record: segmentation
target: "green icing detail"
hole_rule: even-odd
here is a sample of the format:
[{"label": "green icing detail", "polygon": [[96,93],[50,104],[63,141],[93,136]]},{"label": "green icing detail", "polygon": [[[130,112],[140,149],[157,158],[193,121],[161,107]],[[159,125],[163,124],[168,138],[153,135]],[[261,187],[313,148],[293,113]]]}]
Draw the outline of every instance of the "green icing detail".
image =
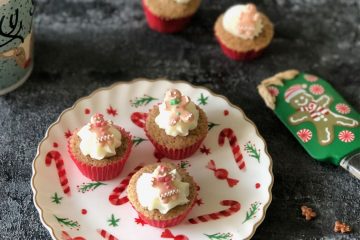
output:
[{"label": "green icing detail", "polygon": [[178,99],[171,99],[170,101],[170,105],[178,105],[180,102],[180,100]]},{"label": "green icing detail", "polygon": [[[359,113],[347,103],[344,99],[328,82],[313,75],[301,73],[293,79],[289,81],[284,81],[284,86],[275,86],[279,91],[276,101],[275,113],[312,157],[320,161],[328,161],[338,166],[343,158],[351,153],[360,151],[360,128],[358,123],[360,119]],[[303,85],[303,91],[298,91],[289,98],[287,103],[284,96],[287,89],[295,85]],[[348,107],[348,111],[344,112],[336,108],[337,103],[344,107],[344,103]],[[317,111],[309,110],[309,102],[314,102],[313,106]],[[348,133],[344,138],[344,132]]]}]

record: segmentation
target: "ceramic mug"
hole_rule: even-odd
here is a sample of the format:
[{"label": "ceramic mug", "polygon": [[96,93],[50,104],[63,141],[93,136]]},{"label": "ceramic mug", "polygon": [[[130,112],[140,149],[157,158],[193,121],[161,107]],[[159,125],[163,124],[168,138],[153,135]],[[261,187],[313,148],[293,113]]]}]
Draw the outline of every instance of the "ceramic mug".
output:
[{"label": "ceramic mug", "polygon": [[13,90],[22,84],[30,75],[33,65],[33,44],[32,21],[34,10],[34,5],[32,0],[0,0],[0,95],[4,94]]}]

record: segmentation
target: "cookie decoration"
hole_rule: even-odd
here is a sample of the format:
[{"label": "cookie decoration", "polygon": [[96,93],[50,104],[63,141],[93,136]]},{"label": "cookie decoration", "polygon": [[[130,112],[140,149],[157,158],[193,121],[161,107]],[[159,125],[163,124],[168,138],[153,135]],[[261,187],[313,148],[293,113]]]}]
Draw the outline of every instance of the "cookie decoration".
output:
[{"label": "cookie decoration", "polygon": [[314,75],[303,73],[296,70],[287,70],[262,81],[258,87],[258,91],[268,107],[272,109],[279,118],[293,134],[312,157],[320,161],[328,161],[336,165],[341,165],[359,178],[360,160],[360,140],[359,113],[349,105],[339,93],[326,81]]}]

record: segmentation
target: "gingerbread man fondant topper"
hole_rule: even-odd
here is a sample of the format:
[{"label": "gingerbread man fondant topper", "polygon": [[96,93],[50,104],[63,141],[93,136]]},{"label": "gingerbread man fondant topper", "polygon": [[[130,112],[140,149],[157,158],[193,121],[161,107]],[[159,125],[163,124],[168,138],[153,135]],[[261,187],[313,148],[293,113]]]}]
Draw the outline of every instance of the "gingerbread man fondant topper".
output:
[{"label": "gingerbread man fondant topper", "polygon": [[166,110],[172,112],[169,122],[170,125],[173,126],[177,124],[180,120],[186,123],[190,122],[194,120],[194,117],[192,113],[186,110],[186,106],[191,102],[190,98],[187,96],[183,96],[179,90],[175,89],[171,89],[166,92],[164,101],[166,106]]},{"label": "gingerbread man fondant topper", "polygon": [[245,36],[249,38],[253,38],[256,33],[256,26],[257,20],[258,22],[260,18],[260,14],[259,14],[255,5],[250,3],[245,6],[246,10],[240,13],[240,19],[239,24],[240,22],[239,29],[240,33]]},{"label": "gingerbread man fondant topper", "polygon": [[162,202],[167,203],[174,200],[178,199],[179,189],[174,185],[174,181],[176,177],[175,173],[172,173],[170,169],[162,165],[160,165],[155,171],[155,177],[152,178],[152,186],[159,189],[160,198]]},{"label": "gingerbread man fondant topper", "polygon": [[94,132],[96,134],[97,138],[97,142],[101,144],[106,144],[104,143],[111,144],[113,141],[114,136],[109,130],[109,128],[113,125],[112,121],[107,121],[105,120],[103,115],[101,114],[95,114],[95,115],[91,117],[90,123],[89,125],[90,131]]}]

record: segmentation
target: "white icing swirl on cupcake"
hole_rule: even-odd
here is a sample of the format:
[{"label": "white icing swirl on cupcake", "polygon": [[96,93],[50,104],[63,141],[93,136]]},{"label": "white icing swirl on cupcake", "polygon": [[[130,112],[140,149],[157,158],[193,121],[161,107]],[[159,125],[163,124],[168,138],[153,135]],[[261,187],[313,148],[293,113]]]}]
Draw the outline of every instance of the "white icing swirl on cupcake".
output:
[{"label": "white icing swirl on cupcake", "polygon": [[190,98],[181,94],[181,92],[175,89],[167,90],[165,97],[164,102],[159,105],[159,115],[154,119],[158,127],[165,130],[166,134],[174,137],[179,136],[187,136],[189,133],[189,131],[196,128],[198,124],[199,112],[195,104],[191,102]]},{"label": "white icing swirl on cupcake", "polygon": [[114,127],[112,121],[105,121],[102,114],[97,114],[91,117],[91,122],[80,129],[77,134],[80,138],[80,150],[83,155],[90,155],[90,157],[94,159],[99,160],[116,155],[116,148],[121,147],[121,132],[115,127]]},{"label": "white icing swirl on cupcake", "polygon": [[225,13],[223,19],[223,26],[225,30],[233,35],[246,40],[251,40],[258,36],[262,33],[263,29],[263,24],[259,13],[256,8],[255,4],[248,4],[244,5],[240,4],[230,7]]},{"label": "white icing swirl on cupcake", "polygon": [[142,206],[150,211],[157,209],[161,214],[165,214],[169,211],[177,206],[185,204],[189,202],[187,198],[189,195],[189,183],[181,181],[181,176],[178,174],[176,169],[170,169],[160,165],[151,173],[143,173],[138,179],[136,183],[136,191],[138,200],[141,205]]}]

